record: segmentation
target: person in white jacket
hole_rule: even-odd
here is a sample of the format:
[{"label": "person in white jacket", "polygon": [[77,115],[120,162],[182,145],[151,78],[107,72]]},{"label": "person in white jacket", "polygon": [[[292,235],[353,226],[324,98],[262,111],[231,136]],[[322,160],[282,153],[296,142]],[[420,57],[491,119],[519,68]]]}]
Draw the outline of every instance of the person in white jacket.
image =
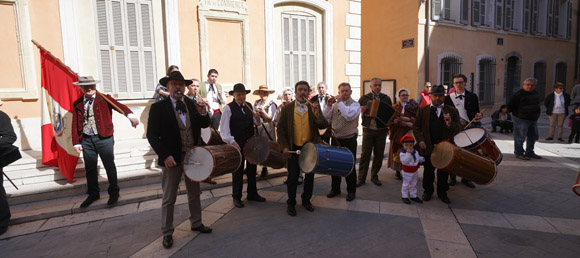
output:
[{"label": "person in white jacket", "polygon": [[411,200],[422,204],[422,200],[417,197],[417,190],[416,186],[418,178],[418,173],[419,163],[425,162],[424,157],[420,156],[418,152],[413,147],[415,143],[415,139],[411,135],[407,133],[401,139],[402,147],[400,153],[400,159],[402,166],[402,170],[403,182],[401,191],[402,193],[402,201],[406,204],[411,204]]}]

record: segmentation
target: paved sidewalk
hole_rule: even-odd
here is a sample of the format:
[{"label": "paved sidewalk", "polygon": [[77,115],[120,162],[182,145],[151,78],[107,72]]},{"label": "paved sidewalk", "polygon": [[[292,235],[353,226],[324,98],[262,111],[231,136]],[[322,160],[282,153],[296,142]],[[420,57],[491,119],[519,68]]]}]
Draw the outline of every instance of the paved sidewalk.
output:
[{"label": "paved sidewalk", "polygon": [[[12,226],[6,234],[0,236],[0,252],[3,257],[198,257],[527,257],[577,257],[580,249],[580,197],[573,194],[571,189],[579,170],[580,152],[574,152],[572,148],[580,148],[580,144],[538,143],[536,151],[545,158],[540,160],[522,161],[513,157],[513,140],[510,135],[491,133],[504,155],[496,180],[489,185],[471,189],[461,184],[451,187],[449,194],[452,204],[446,205],[436,198],[423,204],[404,205],[400,198],[401,181],[394,179],[394,172],[386,168],[386,160],[379,175],[384,186],[379,187],[368,183],[358,189],[354,202],[346,202],[346,186],[343,179],[341,196],[329,199],[325,195],[330,189],[330,176],[316,176],[313,203],[316,209],[312,213],[297,205],[297,217],[290,217],[285,213],[286,188],[281,177],[260,181],[260,193],[268,199],[266,203],[245,202],[245,208],[233,208],[230,186],[202,191],[203,223],[214,227],[214,233],[199,235],[189,230],[188,214],[185,195],[178,196],[175,221],[176,230],[174,248],[164,249],[161,244],[160,213],[161,200],[157,198],[122,204],[118,206],[36,220]],[[540,120],[540,135],[547,134],[545,123]],[[421,193],[422,172],[418,184]]]}]

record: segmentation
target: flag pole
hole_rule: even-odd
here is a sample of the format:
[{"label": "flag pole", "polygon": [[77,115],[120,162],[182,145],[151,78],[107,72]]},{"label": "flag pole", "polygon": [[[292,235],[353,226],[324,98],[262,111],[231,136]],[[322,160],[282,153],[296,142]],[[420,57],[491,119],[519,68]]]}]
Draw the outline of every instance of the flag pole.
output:
[{"label": "flag pole", "polygon": [[[52,58],[60,65],[65,68],[68,72],[77,77],[77,73],[73,71],[70,67],[63,63],[61,60],[56,57],[39,43],[35,40],[31,40],[33,44],[37,46],[40,50],[45,52]],[[125,112],[121,109],[104,95],[98,91],[97,90],[97,94],[100,96],[114,108],[120,113],[126,116]]]}]

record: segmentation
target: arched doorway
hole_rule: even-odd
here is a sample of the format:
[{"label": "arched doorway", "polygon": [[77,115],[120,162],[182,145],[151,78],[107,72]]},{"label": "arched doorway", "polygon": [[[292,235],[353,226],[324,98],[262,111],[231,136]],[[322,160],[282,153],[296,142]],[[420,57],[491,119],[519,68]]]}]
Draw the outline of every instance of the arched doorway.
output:
[{"label": "arched doorway", "polygon": [[519,89],[521,77],[521,56],[514,51],[506,56],[506,67],[505,71],[504,92],[504,103],[506,103],[513,94],[515,92]]}]

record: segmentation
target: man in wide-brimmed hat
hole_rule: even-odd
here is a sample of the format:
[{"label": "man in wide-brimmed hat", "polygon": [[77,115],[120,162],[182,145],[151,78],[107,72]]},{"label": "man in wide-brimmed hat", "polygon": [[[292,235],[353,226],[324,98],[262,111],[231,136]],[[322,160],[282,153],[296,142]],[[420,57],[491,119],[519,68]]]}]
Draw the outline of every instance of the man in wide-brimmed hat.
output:
[{"label": "man in wide-brimmed hat", "polygon": [[259,124],[260,116],[257,112],[254,113],[252,105],[246,101],[246,95],[252,91],[247,90],[243,84],[239,83],[234,85],[234,89],[228,93],[234,97],[234,100],[228,104],[223,108],[223,112],[220,123],[221,125],[220,133],[223,140],[227,143],[238,147],[242,153],[242,165],[232,175],[232,194],[234,205],[239,208],[245,207],[241,199],[243,187],[243,175],[245,170],[247,178],[247,200],[251,201],[264,202],[266,199],[260,196],[257,191],[256,182],[256,174],[257,166],[245,161],[245,157],[242,151],[248,139],[255,134],[254,125]]},{"label": "man in wide-brimmed hat", "polygon": [[[268,100],[270,94],[274,93],[276,90],[270,90],[267,85],[260,85],[258,89],[253,91],[253,95],[257,95],[261,97],[256,101],[254,105],[258,114],[260,115],[260,122],[261,124],[258,128],[258,134],[268,138],[272,141],[276,141],[275,126],[273,122],[273,118],[275,113],[276,113],[277,107],[276,103],[272,100]],[[261,173],[261,177],[268,176],[267,167],[263,166]]]},{"label": "man in wide-brimmed hat", "polygon": [[[172,235],[174,231],[173,223],[174,207],[180,182],[183,175],[182,162],[184,155],[190,148],[201,144],[201,128],[207,128],[210,124],[210,120],[205,103],[194,104],[193,100],[183,96],[187,85],[191,84],[192,80],[186,80],[178,70],[159,80],[161,85],[166,86],[170,93],[169,97],[152,105],[149,114],[147,138],[151,146],[158,155],[158,163],[162,168],[162,187],[163,191],[162,214],[163,245],[166,249],[171,247],[173,243]],[[199,183],[186,179],[185,184],[187,191],[190,216],[191,230],[203,233],[211,233],[212,229],[203,225],[201,216],[200,187]]]},{"label": "man in wide-brimmed hat", "polygon": [[[423,179],[423,189],[424,187],[423,201],[429,201],[434,191],[433,185],[435,177],[435,169],[431,162],[430,158],[434,145],[443,141],[451,140],[453,136],[461,130],[458,111],[452,106],[444,104],[445,96],[445,88],[441,85],[436,85],[431,88],[430,93],[432,104],[419,108],[413,127],[413,133],[419,146],[419,152],[425,159],[425,163]],[[449,188],[448,183],[448,173],[442,170],[437,169],[437,196],[445,203],[450,203],[447,193]]]},{"label": "man in wide-brimmed hat", "polygon": [[108,205],[111,205],[117,202],[119,197],[119,188],[117,182],[117,172],[114,160],[114,146],[112,114],[112,109],[126,116],[130,120],[133,127],[135,127],[139,124],[139,120],[128,107],[120,103],[110,96],[97,93],[96,85],[100,81],[94,80],[92,76],[78,76],[78,82],[73,82],[80,87],[84,95],[74,102],[72,137],[74,149],[79,153],[83,152],[86,174],[88,191],[89,197],[79,206],[83,208],[87,207],[96,200],[100,198],[98,182],[98,170],[97,168],[98,156],[100,156],[106,171],[109,184],[108,191],[109,196]]}]

